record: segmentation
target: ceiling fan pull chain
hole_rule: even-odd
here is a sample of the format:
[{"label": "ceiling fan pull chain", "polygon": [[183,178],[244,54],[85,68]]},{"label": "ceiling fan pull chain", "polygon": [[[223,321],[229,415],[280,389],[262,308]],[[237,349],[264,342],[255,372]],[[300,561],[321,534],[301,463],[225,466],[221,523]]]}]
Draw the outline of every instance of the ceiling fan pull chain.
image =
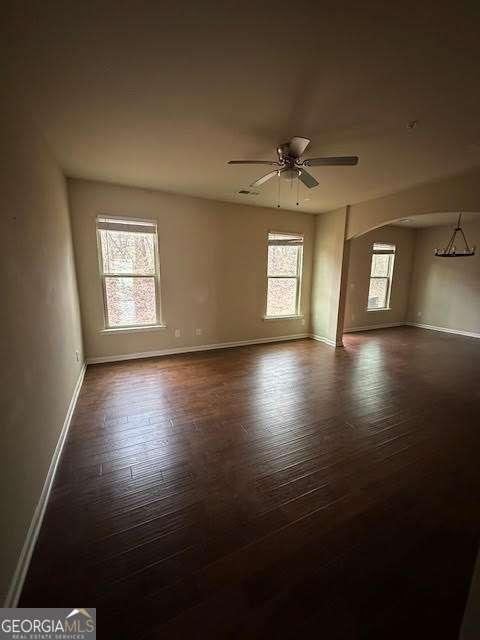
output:
[{"label": "ceiling fan pull chain", "polygon": [[277,208],[280,208],[280,183],[281,185],[280,171],[278,174],[278,191],[277,204]]},{"label": "ceiling fan pull chain", "polygon": [[297,178],[297,191],[296,204],[297,208],[299,205],[299,196],[300,180],[298,176]]}]

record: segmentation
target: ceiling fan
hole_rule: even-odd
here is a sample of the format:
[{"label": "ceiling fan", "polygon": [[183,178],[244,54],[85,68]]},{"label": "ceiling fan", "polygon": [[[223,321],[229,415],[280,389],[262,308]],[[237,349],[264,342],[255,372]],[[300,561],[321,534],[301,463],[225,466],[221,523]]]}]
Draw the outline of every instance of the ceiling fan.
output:
[{"label": "ceiling fan", "polygon": [[312,175],[305,170],[305,167],[324,166],[353,166],[357,164],[359,159],[357,156],[331,157],[309,158],[303,160],[302,156],[311,141],[303,137],[294,137],[288,142],[280,145],[277,149],[278,161],[254,160],[230,160],[228,164],[254,164],[275,166],[276,168],[254,181],[251,186],[258,186],[263,184],[275,176],[283,177],[287,180],[292,181],[298,178],[303,184],[309,188],[316,187],[319,183]]}]

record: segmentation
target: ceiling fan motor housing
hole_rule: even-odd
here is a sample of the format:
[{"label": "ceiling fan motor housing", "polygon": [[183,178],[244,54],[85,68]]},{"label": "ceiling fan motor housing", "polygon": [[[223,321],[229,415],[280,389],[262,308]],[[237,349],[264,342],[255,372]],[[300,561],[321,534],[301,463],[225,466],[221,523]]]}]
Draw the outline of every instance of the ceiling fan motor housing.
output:
[{"label": "ceiling fan motor housing", "polygon": [[285,143],[277,147],[277,153],[279,157],[280,160],[283,160],[287,158],[289,154],[289,143]]}]

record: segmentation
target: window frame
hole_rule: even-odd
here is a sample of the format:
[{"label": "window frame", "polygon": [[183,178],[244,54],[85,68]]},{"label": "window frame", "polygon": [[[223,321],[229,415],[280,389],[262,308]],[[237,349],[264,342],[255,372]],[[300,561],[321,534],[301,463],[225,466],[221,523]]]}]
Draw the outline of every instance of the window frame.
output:
[{"label": "window frame", "polygon": [[[125,216],[102,214],[95,217],[95,221],[97,245],[97,252],[103,304],[103,326],[102,331],[107,333],[149,330],[166,327],[163,321],[161,298],[161,287],[160,268],[159,247],[158,228],[157,221],[153,219]],[[154,231],[150,233],[153,237],[153,245],[155,273],[142,275],[129,273],[115,274],[106,274],[104,270],[103,251],[99,223],[106,221],[114,223],[139,225],[143,224],[154,227]],[[106,277],[128,277],[132,278],[139,277],[153,277],[155,288],[155,308],[156,322],[152,324],[143,324],[109,325],[106,286]],[[130,232],[135,233],[135,231],[130,230]]]},{"label": "window frame", "polygon": [[[271,320],[300,319],[304,317],[301,311],[301,294],[302,286],[304,242],[305,238],[303,232],[297,232],[273,230],[267,231],[266,256],[266,276],[265,309],[263,320]],[[292,238],[301,238],[302,242],[299,246],[299,254],[297,260],[297,271],[295,276],[269,276],[269,256],[270,236],[275,234],[289,236]],[[268,285],[270,279],[296,279],[296,284],[295,293],[296,301],[294,314],[282,315],[268,315]]]},{"label": "window frame", "polygon": [[[383,242],[374,242],[372,245],[370,265],[370,268],[367,297],[367,306],[366,310],[369,312],[392,310],[390,304],[395,260],[396,250],[396,245],[391,243]],[[387,289],[385,299],[385,306],[381,307],[369,307],[370,291],[371,280],[387,280]],[[389,263],[389,267],[387,276],[371,276],[374,257],[376,255],[387,255],[391,256]],[[387,246],[392,249],[375,249],[376,245],[387,247]]]}]

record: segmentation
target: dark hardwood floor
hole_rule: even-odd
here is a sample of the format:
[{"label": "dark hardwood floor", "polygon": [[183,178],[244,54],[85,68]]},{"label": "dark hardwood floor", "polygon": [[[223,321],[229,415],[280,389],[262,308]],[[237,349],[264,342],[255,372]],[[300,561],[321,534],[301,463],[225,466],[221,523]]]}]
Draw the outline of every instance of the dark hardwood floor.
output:
[{"label": "dark hardwood floor", "polygon": [[324,638],[328,640],[457,639],[480,536],[480,342],[476,340],[408,327],[345,335],[345,348],[336,351],[318,342],[304,340],[89,367],[26,583],[20,606],[96,606],[100,638],[136,639],[173,638]]}]

